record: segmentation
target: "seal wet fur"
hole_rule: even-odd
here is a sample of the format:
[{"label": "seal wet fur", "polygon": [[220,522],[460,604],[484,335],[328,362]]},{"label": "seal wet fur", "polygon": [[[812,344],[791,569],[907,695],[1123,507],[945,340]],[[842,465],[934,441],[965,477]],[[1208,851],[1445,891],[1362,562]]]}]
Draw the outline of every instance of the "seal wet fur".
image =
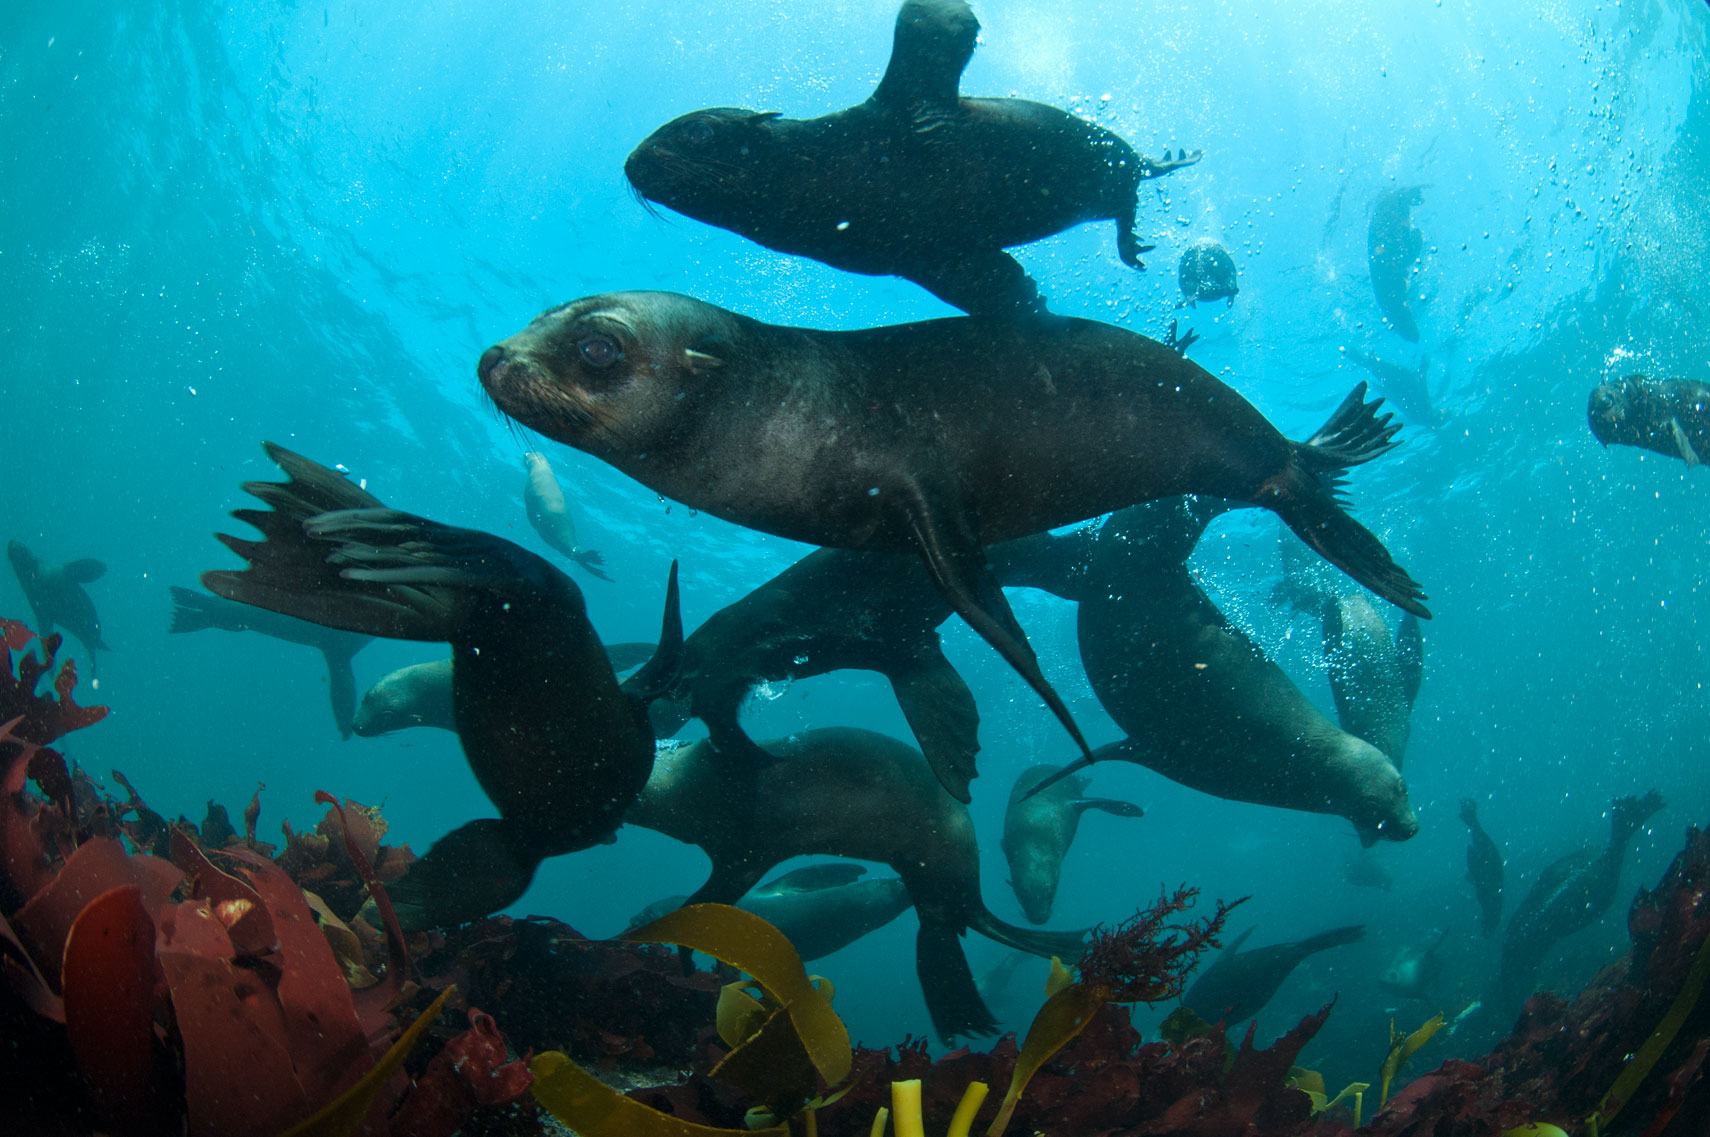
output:
[{"label": "seal wet fur", "polygon": [[978,992],[958,938],[969,928],[1000,943],[1044,957],[1078,958],[1081,934],[1034,931],[1009,925],[991,914],[981,896],[978,847],[968,809],[944,791],[917,750],[887,736],[855,728],[816,729],[761,744],[778,759],[767,765],[725,762],[705,740],[662,751],[644,791],[629,809],[627,821],[702,848],[712,862],[710,877],[689,901],[734,903],[777,864],[800,855],[832,855],[888,864],[905,883],[919,918],[917,970],[935,1030],[941,1038],[992,1033],[997,1026]]},{"label": "seal wet fur", "polygon": [[682,295],[644,292],[597,295],[553,308],[480,358],[479,379],[501,410],[529,427],[601,458],[664,496],[743,525],[815,545],[917,552],[949,602],[1029,683],[1086,751],[1067,708],[1049,683],[986,562],[985,547],[1160,497],[1193,492],[1252,502],[1276,512],[1307,544],[1385,599],[1423,616],[1422,592],[1377,538],[1346,513],[1338,497],[1346,469],[1387,451],[1397,429],[1357,387],[1316,434],[1305,442],[1289,441],[1240,395],[1170,347],[1108,324],[1072,319],[1025,326],[959,317],[842,333],[768,325]]},{"label": "seal wet fur", "polygon": [[289,475],[287,483],[249,482],[243,488],[272,509],[240,509],[233,515],[263,533],[261,542],[220,534],[221,541],[249,563],[243,571],[208,571],[201,582],[218,596],[347,631],[399,639],[449,642],[453,650],[453,713],[469,767],[501,817],[470,822],[440,839],[390,891],[407,928],[460,923],[495,912],[520,898],[540,861],[607,840],[651,772],[654,746],[645,706],[665,681],[682,642],[673,565],[659,654],[621,687],[572,580],[545,560],[500,538],[379,507],[378,501],[326,467],[269,443],[267,453]]},{"label": "seal wet fur", "polygon": [[1054,107],[1019,99],[960,97],[959,80],[972,55],[981,25],[963,0],[908,0],[898,12],[890,64],[870,99],[842,111],[807,121],[728,107],[695,111],[665,124],[640,144],[625,163],[629,182],[645,199],[737,233],[776,251],[810,257],[847,272],[905,277],[968,313],[1011,315],[1043,310],[1036,285],[1005,249],[1035,241],[1087,221],[1114,220],[1122,262],[1139,270],[1147,247],[1135,233],[1139,183],[1198,161],[1199,153],[1149,160],[1108,130]]}]

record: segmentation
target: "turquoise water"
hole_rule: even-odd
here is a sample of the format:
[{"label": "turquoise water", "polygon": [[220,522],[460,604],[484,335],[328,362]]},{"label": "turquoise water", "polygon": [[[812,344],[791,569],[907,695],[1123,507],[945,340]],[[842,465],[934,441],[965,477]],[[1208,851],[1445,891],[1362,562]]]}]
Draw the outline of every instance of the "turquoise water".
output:
[{"label": "turquoise water", "polygon": [[[1710,369],[1710,308],[1699,286],[1710,243],[1710,11],[1699,3],[1199,3],[987,3],[965,93],[1022,96],[1082,111],[1147,151],[1204,146],[1203,163],[1143,187],[1140,234],[1158,245],[1142,275],[1117,262],[1109,225],[1088,226],[1019,251],[1057,309],[1161,336],[1176,312],[1175,257],[1197,237],[1221,239],[1243,271],[1238,302],[1180,313],[1204,337],[1191,354],[1295,437],[1310,431],[1365,372],[1342,356],[1348,346],[1411,364],[1425,351],[1447,420],[1352,479],[1354,506],[1432,594],[1426,669],[1406,771],[1422,833],[1376,853],[1396,881],[1389,893],[1351,886],[1343,868],[1358,852],[1345,821],[1215,801],[1131,766],[1097,771],[1095,789],[1147,805],[1143,823],[1090,816],[1067,868],[1053,926],[1116,920],[1178,880],[1248,903],[1257,943],[1365,920],[1368,940],[1304,967],[1259,1019],[1268,1034],[1341,992],[1320,1049],[1375,1055],[1388,1008],[1412,1019],[1465,1006],[1494,962],[1494,943],[1476,940],[1456,801],[1471,795],[1508,858],[1509,907],[1545,861],[1605,834],[1609,798],[1657,786],[1670,801],[1636,843],[1616,906],[1554,956],[1544,979],[1572,990],[1624,945],[1624,906],[1710,806],[1702,556],[1710,533],[1706,473],[1651,454],[1599,447],[1585,428],[1585,395],[1600,378],[1633,370],[1705,380]],[[484,805],[450,736],[423,732],[340,742],[314,654],[249,636],[167,636],[168,589],[230,559],[211,538],[246,478],[271,477],[262,438],[347,467],[390,504],[540,547],[521,510],[521,445],[479,400],[474,360],[548,304],[606,289],[676,289],[769,321],[845,329],[948,314],[904,281],[848,276],[637,205],[622,180],[623,156],[658,123],[701,105],[744,105],[811,117],[866,98],[890,51],[890,0],[818,4],[412,5],[13,5],[0,17],[0,306],[8,455],[0,528],[54,561],[94,555],[111,570],[93,589],[110,643],[98,692],[114,715],[69,748],[94,773],[121,768],[161,812],[199,817],[210,796],[237,808],[265,781],[263,828],[314,818],[317,787],[384,806],[397,834],[420,849]],[[799,557],[804,549],[671,506],[590,457],[548,445],[588,543],[604,551],[616,584],[578,577],[607,642],[653,636],[668,561],[680,557],[689,627]],[[989,906],[1019,923],[997,839],[1010,780],[1027,765],[1071,756],[1059,726],[985,646],[953,620],[945,641],[980,702],[984,748],[974,801]],[[650,899],[698,886],[705,860],[659,836],[626,830],[616,844],[547,863],[520,907],[607,935]],[[1269,602],[1280,571],[1273,519],[1242,514],[1219,521],[1195,559],[1216,598],[1327,708],[1317,629]],[[877,1043],[925,1028],[908,917],[827,961],[855,1035]],[[1366,217],[1379,192],[1423,184],[1420,346],[1384,330],[1365,274]],[[881,681],[847,673],[799,683],[747,712],[755,737],[844,722],[909,735]],[[1115,736],[1081,676],[1068,604],[1017,593],[1017,612],[1076,717],[1099,742]],[[1374,984],[1396,948],[1447,930],[1453,967],[1439,999],[1399,1004]],[[380,641],[356,659],[361,683],[441,649]],[[1019,1028],[1038,1004],[1029,973],[994,1009]],[[4,578],[0,613],[24,614],[22,595]],[[971,937],[976,974],[1002,952]]]}]

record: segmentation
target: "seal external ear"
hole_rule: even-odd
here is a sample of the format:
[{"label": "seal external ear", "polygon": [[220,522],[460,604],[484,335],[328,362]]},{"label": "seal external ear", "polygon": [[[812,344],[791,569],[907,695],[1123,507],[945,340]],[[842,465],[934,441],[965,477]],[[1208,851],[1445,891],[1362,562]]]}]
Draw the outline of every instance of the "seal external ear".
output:
[{"label": "seal external ear", "polygon": [[886,671],[897,700],[927,760],[945,791],[965,805],[972,800],[968,785],[976,775],[979,717],[977,706],[966,683],[944,655],[935,632],[913,652],[891,664]]},{"label": "seal external ear", "polygon": [[897,16],[890,62],[871,100],[890,109],[917,109],[923,103],[953,106],[958,100],[960,77],[974,51],[980,26],[966,0],[905,0]]}]

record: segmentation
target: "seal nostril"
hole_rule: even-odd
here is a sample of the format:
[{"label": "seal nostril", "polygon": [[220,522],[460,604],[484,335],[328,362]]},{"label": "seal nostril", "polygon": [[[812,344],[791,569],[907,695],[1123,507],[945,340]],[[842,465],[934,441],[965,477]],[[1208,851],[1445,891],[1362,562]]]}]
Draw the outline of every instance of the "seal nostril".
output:
[{"label": "seal nostril", "polygon": [[482,381],[486,381],[491,373],[507,356],[506,350],[501,346],[495,345],[487,349],[480,358],[477,368],[478,376]]}]

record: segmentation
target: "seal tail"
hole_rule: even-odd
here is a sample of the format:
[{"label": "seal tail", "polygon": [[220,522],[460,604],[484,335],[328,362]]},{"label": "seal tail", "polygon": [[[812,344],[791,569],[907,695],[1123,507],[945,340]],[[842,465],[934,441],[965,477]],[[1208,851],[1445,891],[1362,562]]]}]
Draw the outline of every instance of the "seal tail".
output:
[{"label": "seal tail", "polygon": [[997,1023],[981,996],[973,977],[957,931],[941,920],[922,916],[917,937],[917,974],[935,1031],[945,1043],[959,1036],[987,1036],[997,1032]]},{"label": "seal tail", "polygon": [[1386,453],[1397,444],[1393,436],[1400,428],[1391,415],[1376,413],[1383,400],[1364,401],[1368,385],[1362,382],[1351,392],[1326,423],[1310,439],[1294,445],[1294,461],[1271,486],[1271,499],[1264,502],[1311,548],[1381,598],[1420,618],[1431,618],[1421,587],[1392,557],[1379,539],[1347,513],[1342,493],[1346,471]]},{"label": "seal tail", "polygon": [[1055,931],[1022,928],[1000,920],[982,906],[978,912],[973,913],[969,921],[971,929],[996,942],[1023,952],[1046,958],[1055,957],[1069,962],[1079,959],[1085,947],[1087,930]]}]

